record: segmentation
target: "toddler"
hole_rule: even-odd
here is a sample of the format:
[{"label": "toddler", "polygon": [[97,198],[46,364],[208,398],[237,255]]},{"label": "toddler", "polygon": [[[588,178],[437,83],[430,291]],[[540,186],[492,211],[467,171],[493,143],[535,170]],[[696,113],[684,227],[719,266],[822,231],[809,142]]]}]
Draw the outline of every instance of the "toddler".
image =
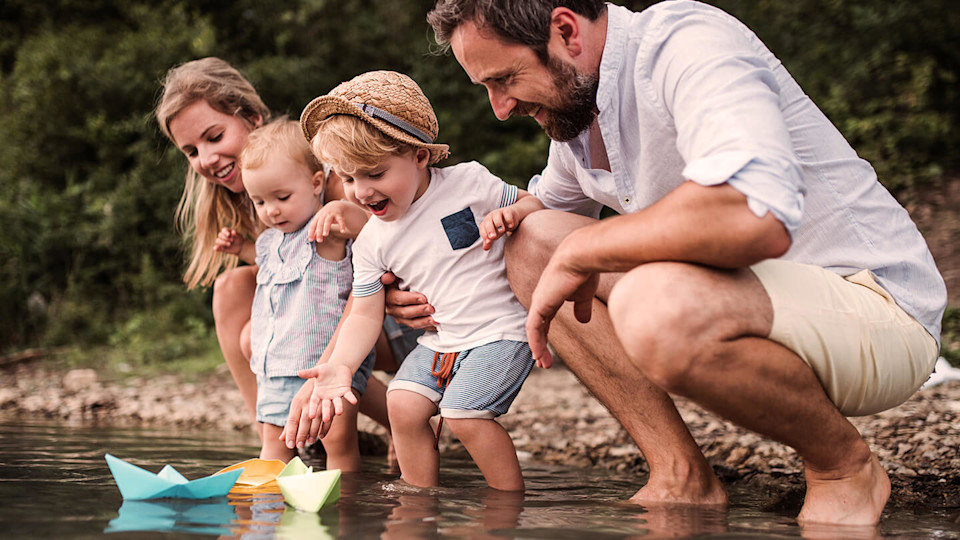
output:
[{"label": "toddler", "polygon": [[[259,267],[250,323],[251,367],[257,378],[257,421],[264,423],[260,458],[288,461],[296,452],[279,439],[287,420],[291,401],[305,381],[296,374],[301,370],[314,366],[331,340],[347,302],[351,287],[352,269],[349,246],[369,217],[362,208],[345,201],[333,201],[324,205],[325,172],[312,152],[296,122],[281,119],[252,131],[239,157],[245,188],[259,219],[267,228],[256,240],[256,262]],[[356,428],[356,407],[348,406],[345,413],[347,422],[331,431],[331,436],[324,440],[328,468],[357,472],[360,467]],[[372,343],[357,364],[349,384],[353,391],[363,393],[374,362]],[[316,213],[319,219],[335,209],[337,220],[328,235],[315,242],[308,240],[309,224]],[[219,245],[225,251],[240,250],[242,241],[228,230],[220,234]]]},{"label": "toddler", "polygon": [[431,166],[449,154],[447,145],[434,143],[438,128],[435,112],[416,83],[401,73],[378,71],[362,74],[309,103],[301,115],[301,126],[316,155],[334,166],[350,199],[366,207],[373,215],[354,243],[353,309],[345,317],[330,361],[300,374],[316,378],[311,413],[319,402],[324,428],[347,402],[356,403],[348,379],[376,340],[384,314],[384,291],[379,277],[392,271],[401,287],[423,292],[435,308],[436,332],[427,332],[403,362],[388,388],[387,406],[402,479],[416,486],[437,486],[439,479],[439,457],[429,419],[439,412],[469,452],[490,486],[502,490],[523,490],[523,480],[513,441],[495,418],[508,410],[534,363],[524,330],[526,311],[513,294],[507,281],[502,244],[494,240],[515,229],[526,215],[543,207],[538,199],[504,182],[475,161],[439,169]]}]

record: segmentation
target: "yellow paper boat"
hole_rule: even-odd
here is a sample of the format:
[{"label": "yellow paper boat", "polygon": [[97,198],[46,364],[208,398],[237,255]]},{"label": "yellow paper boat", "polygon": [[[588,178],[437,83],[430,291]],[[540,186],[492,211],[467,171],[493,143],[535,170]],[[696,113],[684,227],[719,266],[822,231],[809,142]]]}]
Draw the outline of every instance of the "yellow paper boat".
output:
[{"label": "yellow paper boat", "polygon": [[294,457],[279,474],[276,479],[286,503],[298,510],[309,512],[316,512],[325,505],[332,504],[340,499],[340,481],[341,471],[337,469],[325,471],[313,471],[311,467],[306,466],[299,457]]},{"label": "yellow paper boat", "polygon": [[275,478],[288,466],[280,460],[251,459],[223,468],[216,474],[219,474],[243,468],[243,472],[238,479],[232,491],[246,493],[279,493],[280,490]]}]

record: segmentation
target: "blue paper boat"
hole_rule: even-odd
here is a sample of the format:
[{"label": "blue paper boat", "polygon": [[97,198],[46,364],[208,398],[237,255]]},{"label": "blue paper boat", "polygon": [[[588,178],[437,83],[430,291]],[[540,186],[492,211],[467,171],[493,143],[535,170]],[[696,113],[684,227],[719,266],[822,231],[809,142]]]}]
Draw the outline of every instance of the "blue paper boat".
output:
[{"label": "blue paper boat", "polygon": [[201,499],[224,496],[228,493],[244,470],[239,469],[194,480],[188,480],[168,464],[158,473],[153,473],[106,453],[105,458],[117,484],[122,496],[126,500],[140,500],[162,498],[174,498]]}]

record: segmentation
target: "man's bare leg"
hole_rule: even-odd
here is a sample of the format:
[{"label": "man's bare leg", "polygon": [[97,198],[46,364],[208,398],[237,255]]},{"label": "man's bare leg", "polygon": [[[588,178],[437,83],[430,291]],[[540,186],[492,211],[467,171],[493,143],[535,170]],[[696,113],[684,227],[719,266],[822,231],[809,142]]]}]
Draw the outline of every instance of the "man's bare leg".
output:
[{"label": "man's bare leg", "polygon": [[891,489],[888,477],[856,429],[830,401],[812,370],[793,352],[767,338],[773,321],[772,306],[764,289],[753,273],[746,269],[725,271],[688,264],[662,262],[640,266],[623,275],[609,295],[609,311],[616,333],[632,361],[653,383],[667,391],[688,397],[730,421],[795,448],[804,461],[808,492],[798,520],[802,523],[830,523],[854,525],[874,525],[878,521]]},{"label": "man's bare leg", "polygon": [[[669,396],[647,380],[629,359],[617,340],[610,322],[604,302],[618,275],[608,274],[603,276],[590,323],[582,324],[575,320],[572,310],[568,305],[559,311],[551,326],[550,342],[564,362],[578,378],[624,427],[639,447],[648,463],[650,471],[648,483],[630,499],[636,502],[707,504],[725,505],[728,500],[725,491],[690,434]],[[560,212],[542,211],[529,215],[507,243],[507,264],[510,283],[521,302],[528,306],[533,290],[542,271],[557,245],[572,230],[596,222],[590,218]]]}]

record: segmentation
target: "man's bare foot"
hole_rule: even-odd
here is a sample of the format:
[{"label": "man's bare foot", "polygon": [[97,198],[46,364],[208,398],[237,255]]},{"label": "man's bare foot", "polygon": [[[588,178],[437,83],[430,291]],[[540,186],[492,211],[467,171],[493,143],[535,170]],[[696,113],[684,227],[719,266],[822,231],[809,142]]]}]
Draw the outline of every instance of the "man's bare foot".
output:
[{"label": "man's bare foot", "polygon": [[662,482],[651,477],[647,484],[628,500],[631,502],[644,505],[671,505],[675,504],[713,506],[727,506],[729,502],[728,495],[717,478],[712,473],[702,481],[696,481],[692,480],[684,481],[674,478],[669,481]]},{"label": "man's bare foot", "polygon": [[805,475],[807,486],[804,504],[797,519],[800,524],[874,525],[878,523],[884,507],[890,495],[891,485],[888,477],[876,456],[871,454],[869,460],[851,472],[819,471],[812,469],[808,464],[805,468]]}]

